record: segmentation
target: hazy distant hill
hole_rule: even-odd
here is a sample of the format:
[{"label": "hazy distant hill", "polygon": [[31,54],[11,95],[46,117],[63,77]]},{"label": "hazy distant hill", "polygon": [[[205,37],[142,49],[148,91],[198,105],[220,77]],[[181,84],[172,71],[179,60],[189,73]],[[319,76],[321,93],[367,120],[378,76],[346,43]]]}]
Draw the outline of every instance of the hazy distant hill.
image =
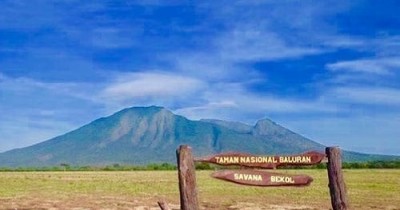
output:
[{"label": "hazy distant hill", "polygon": [[[137,107],[125,109],[107,117],[98,119],[80,128],[65,134],[29,147],[9,151],[0,154],[0,167],[37,166],[43,166],[58,165],[62,163],[67,163],[73,165],[102,165],[118,163],[123,164],[139,164],[169,162],[176,162],[175,150],[181,144],[188,144],[192,147],[196,156],[208,155],[226,151],[239,151],[257,154],[287,154],[298,153],[310,150],[324,151],[324,146],[299,135],[267,119],[258,121],[254,127],[242,123],[217,120],[209,120],[193,121],[175,114],[161,107]],[[349,152],[344,152],[346,160],[358,161],[363,160],[388,159],[394,158],[390,156],[368,155]]]}]

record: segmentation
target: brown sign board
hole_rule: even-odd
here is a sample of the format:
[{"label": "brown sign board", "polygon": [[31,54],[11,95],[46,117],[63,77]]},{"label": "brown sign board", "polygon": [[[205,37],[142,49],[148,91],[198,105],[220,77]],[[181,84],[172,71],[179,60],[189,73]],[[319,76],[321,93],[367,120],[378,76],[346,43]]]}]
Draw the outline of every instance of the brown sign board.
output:
[{"label": "brown sign board", "polygon": [[212,163],[225,166],[234,165],[250,167],[272,169],[281,166],[293,165],[297,166],[302,165],[312,165],[321,163],[325,159],[326,155],[315,151],[311,151],[305,153],[296,155],[280,156],[259,156],[243,153],[233,152],[223,153],[211,156],[196,159],[195,161]]},{"label": "brown sign board", "polygon": [[291,175],[276,173],[272,173],[263,171],[255,170],[223,170],[214,172],[211,176],[215,178],[235,183],[244,185],[257,186],[271,187],[276,186],[308,186],[313,180],[312,178],[306,175]]}]

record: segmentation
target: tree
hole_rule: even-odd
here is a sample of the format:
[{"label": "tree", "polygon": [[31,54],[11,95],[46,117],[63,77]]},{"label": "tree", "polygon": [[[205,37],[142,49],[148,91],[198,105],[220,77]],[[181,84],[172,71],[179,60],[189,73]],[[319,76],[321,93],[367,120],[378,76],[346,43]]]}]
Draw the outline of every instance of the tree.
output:
[{"label": "tree", "polygon": [[65,163],[61,163],[60,166],[62,166],[64,171],[65,171],[71,166],[69,164]]}]

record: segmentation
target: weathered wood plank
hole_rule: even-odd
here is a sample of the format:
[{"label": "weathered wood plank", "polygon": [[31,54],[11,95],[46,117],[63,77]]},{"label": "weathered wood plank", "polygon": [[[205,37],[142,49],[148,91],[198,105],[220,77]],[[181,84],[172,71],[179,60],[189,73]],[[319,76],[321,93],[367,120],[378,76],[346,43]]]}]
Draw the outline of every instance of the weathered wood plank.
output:
[{"label": "weathered wood plank", "polygon": [[225,166],[234,165],[244,166],[248,167],[263,168],[272,169],[276,168],[280,166],[295,165],[310,165],[319,164],[326,157],[325,154],[320,153],[315,151],[311,151],[306,153],[296,155],[278,156],[260,156],[237,152],[223,153],[211,156],[196,159],[195,161],[212,163]]},{"label": "weathered wood plank", "polygon": [[264,171],[254,170],[225,170],[221,171],[217,171],[210,175],[215,178],[235,183],[244,185],[259,186],[265,187],[292,186],[306,186],[310,184],[313,180],[312,178],[306,175],[290,175],[278,173],[273,173]]},{"label": "weathered wood plank", "polygon": [[339,148],[335,147],[329,147],[325,149],[328,158],[327,171],[328,171],[329,185],[331,200],[333,210],[345,210],[349,208],[349,204],[348,203],[346,187],[342,171],[342,167],[341,152]]},{"label": "weathered wood plank", "polygon": [[181,145],[177,150],[178,175],[179,183],[180,196],[181,210],[198,210],[199,208],[197,193],[196,183],[195,168],[194,161],[191,148],[186,145]]},{"label": "weathered wood plank", "polygon": [[171,210],[171,209],[165,201],[159,201],[158,204],[161,209],[162,210]]}]

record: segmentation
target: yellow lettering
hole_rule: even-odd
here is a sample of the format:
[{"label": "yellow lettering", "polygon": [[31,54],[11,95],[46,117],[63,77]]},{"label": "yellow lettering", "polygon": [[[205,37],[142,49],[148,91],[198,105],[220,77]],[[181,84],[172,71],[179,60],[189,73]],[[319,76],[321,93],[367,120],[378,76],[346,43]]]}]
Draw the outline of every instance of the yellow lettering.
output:
[{"label": "yellow lettering", "polygon": [[257,174],[242,174],[234,173],[234,180],[238,180],[251,181],[263,181],[262,176]]},{"label": "yellow lettering", "polygon": [[311,157],[309,156],[281,156],[277,157],[273,156],[260,156],[240,157],[232,156],[218,157],[219,156],[215,157],[215,162],[218,164],[237,164],[241,163],[245,164],[254,163],[311,163],[312,161]]},{"label": "yellow lettering", "polygon": [[295,183],[295,182],[292,177],[282,176],[271,176],[270,179],[271,182],[276,183]]},{"label": "yellow lettering", "polygon": [[251,163],[278,163],[278,159],[276,157],[272,156],[251,156],[249,157],[232,157],[235,159],[231,159],[230,162],[231,163],[242,163],[246,164]]},{"label": "yellow lettering", "polygon": [[233,160],[234,163],[239,163],[239,157],[234,157]]},{"label": "yellow lettering", "polygon": [[311,157],[309,156],[282,156],[280,157],[279,158],[279,162],[282,163],[311,163]]},{"label": "yellow lettering", "polygon": [[240,179],[239,178],[238,174],[234,173],[234,179],[236,180]]}]

